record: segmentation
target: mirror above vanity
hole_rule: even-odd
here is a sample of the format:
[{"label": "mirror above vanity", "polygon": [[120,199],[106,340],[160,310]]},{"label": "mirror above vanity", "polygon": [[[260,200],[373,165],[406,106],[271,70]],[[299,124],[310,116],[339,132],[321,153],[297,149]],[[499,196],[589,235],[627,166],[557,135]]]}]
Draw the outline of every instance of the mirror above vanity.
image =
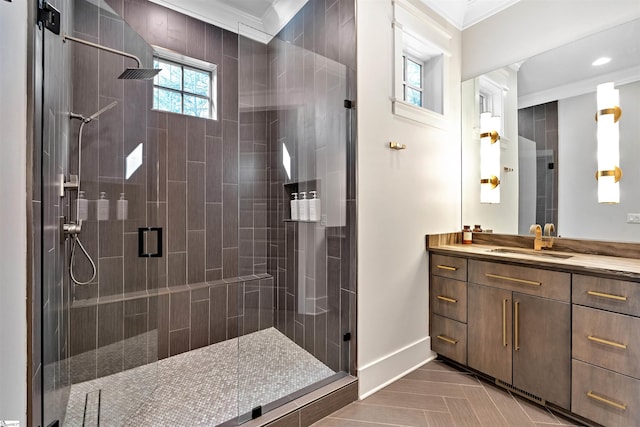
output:
[{"label": "mirror above vanity", "polygon": [[[571,238],[635,242],[640,242],[640,19],[636,19],[466,81],[462,83],[462,220],[464,225],[480,224],[483,229],[503,234],[528,234],[531,224],[554,223],[557,235]],[[620,203],[598,203],[598,182],[595,177],[598,167],[598,124],[595,119],[597,109],[596,86],[611,81],[619,92],[619,104],[622,114],[616,125],[619,130],[619,166],[623,174],[619,182]],[[486,167],[487,145],[482,145],[480,134],[485,135],[483,143],[490,144],[486,125],[480,122],[481,113],[492,119],[492,127],[501,135],[493,145],[500,157],[491,173]],[[493,190],[494,197],[485,196]]]}]

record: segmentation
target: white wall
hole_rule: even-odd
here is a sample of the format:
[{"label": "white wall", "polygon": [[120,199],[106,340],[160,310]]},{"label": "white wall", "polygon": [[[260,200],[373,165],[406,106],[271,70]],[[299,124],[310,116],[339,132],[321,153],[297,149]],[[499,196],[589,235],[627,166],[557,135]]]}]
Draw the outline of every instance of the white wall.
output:
[{"label": "white wall", "polygon": [[619,122],[620,138],[620,167],[623,171],[623,176],[620,182],[620,204],[597,204],[597,182],[594,175],[597,169],[596,151],[597,147],[596,132],[596,123],[593,119],[596,109],[596,96],[595,92],[558,101],[558,128],[559,135],[558,166],[558,234],[572,237],[635,242],[640,241],[640,224],[626,224],[627,213],[640,213],[640,170],[637,166],[640,156],[640,147],[638,136],[640,132],[640,81],[616,87],[620,92],[620,103],[623,113]]},{"label": "white wall", "polygon": [[[438,129],[394,116],[391,111],[393,59],[392,0],[357,0],[358,98],[357,102],[358,130],[358,369],[361,398],[398,376],[432,358],[428,334],[428,269],[424,235],[431,233],[450,232],[460,229],[460,32],[435,15],[430,14],[453,35],[449,77],[450,93],[448,97],[452,119],[449,130]],[[390,141],[407,144],[406,150],[396,151],[387,148]]]},{"label": "white wall", "polygon": [[640,0],[523,0],[497,14],[463,31],[462,36],[462,79],[464,80],[518,61],[618,24],[640,17]]},{"label": "white wall", "polygon": [[0,420],[19,420],[21,425],[26,426],[27,344],[26,321],[26,273],[27,269],[26,248],[26,161],[27,29],[27,1],[6,2],[0,1],[0,201],[0,308]]}]

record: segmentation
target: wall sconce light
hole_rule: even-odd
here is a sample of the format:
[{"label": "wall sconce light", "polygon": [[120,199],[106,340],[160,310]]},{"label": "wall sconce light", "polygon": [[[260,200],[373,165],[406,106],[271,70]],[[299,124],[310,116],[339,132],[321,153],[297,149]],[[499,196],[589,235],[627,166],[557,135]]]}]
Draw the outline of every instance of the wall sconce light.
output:
[{"label": "wall sconce light", "polygon": [[500,144],[498,143],[500,136],[497,129],[500,129],[500,117],[493,117],[490,112],[480,114],[480,203],[500,203]]},{"label": "wall sconce light", "polygon": [[598,182],[598,203],[620,203],[620,193],[619,182],[622,176],[622,171],[619,166],[619,126],[618,122],[622,113],[619,105],[619,91],[615,89],[613,81],[597,85],[597,111],[596,115],[597,127],[597,154],[598,170],[595,175]]}]

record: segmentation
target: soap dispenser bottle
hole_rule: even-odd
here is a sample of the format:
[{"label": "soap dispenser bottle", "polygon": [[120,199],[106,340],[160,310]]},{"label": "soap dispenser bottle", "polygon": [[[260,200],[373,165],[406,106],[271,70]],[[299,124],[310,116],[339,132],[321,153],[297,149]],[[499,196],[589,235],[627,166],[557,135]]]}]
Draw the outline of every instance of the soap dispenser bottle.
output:
[{"label": "soap dispenser bottle", "polygon": [[291,211],[290,215],[290,219],[293,220],[298,220],[299,218],[299,206],[298,193],[294,192],[293,191],[292,195],[290,211]]},{"label": "soap dispenser bottle", "polygon": [[109,219],[109,201],[106,197],[106,192],[100,192],[100,199],[96,201],[97,207],[97,220],[101,221],[105,221]]},{"label": "soap dispenser bottle", "polygon": [[306,198],[306,192],[300,192],[299,195],[300,196],[299,203],[299,220],[304,221],[308,221],[309,219],[309,199]]},{"label": "soap dispenser bottle", "polygon": [[317,191],[310,191],[311,199],[308,201],[309,205],[309,221],[320,221],[321,217],[321,203],[319,197],[318,199]]},{"label": "soap dispenser bottle", "polygon": [[120,220],[127,220],[128,218],[128,202],[125,198],[125,193],[120,193],[120,198],[117,202],[117,219]]},{"label": "soap dispenser bottle", "polygon": [[84,221],[88,219],[88,201],[85,197],[85,191],[78,191],[78,197],[76,201],[77,205],[77,221]]}]

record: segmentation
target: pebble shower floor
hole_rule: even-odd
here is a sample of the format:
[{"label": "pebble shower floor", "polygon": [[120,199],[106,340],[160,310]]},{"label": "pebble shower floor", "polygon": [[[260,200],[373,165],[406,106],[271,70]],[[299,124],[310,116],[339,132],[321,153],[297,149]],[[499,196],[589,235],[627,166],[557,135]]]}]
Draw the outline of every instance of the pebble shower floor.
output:
[{"label": "pebble shower floor", "polygon": [[215,344],[112,375],[73,385],[68,403],[65,426],[82,426],[84,417],[95,419],[98,415],[89,413],[99,405],[88,405],[85,415],[85,401],[100,390],[100,426],[215,426],[250,411],[253,407],[271,402],[328,377],[336,373],[274,328],[270,328],[230,340]]}]

